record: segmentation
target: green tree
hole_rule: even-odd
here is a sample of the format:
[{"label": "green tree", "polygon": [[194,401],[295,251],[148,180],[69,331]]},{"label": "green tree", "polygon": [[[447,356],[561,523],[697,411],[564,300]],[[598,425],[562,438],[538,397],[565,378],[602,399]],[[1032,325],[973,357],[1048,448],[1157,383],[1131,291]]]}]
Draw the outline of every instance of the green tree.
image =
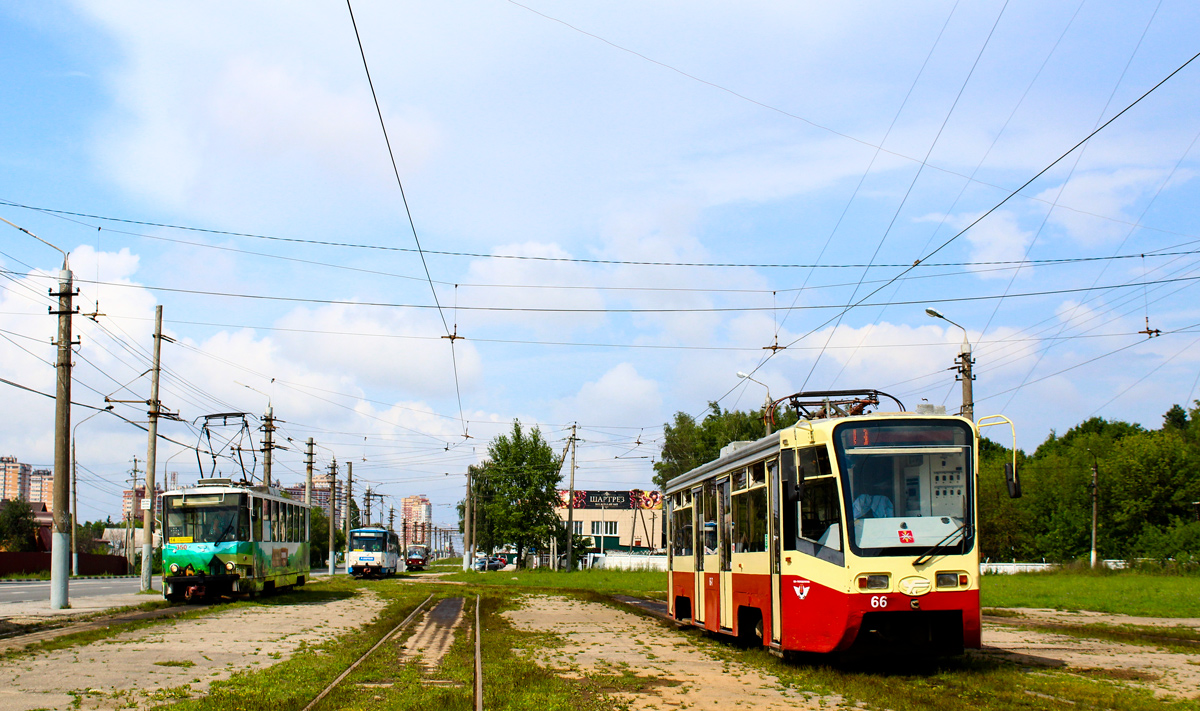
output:
[{"label": "green tree", "polygon": [[38,525],[32,509],[28,503],[22,499],[7,501],[0,513],[0,547],[9,552],[27,552],[36,550],[37,546],[36,538]]},{"label": "green tree", "polygon": [[[329,551],[329,519],[324,508],[317,506],[310,508],[310,565],[314,567],[321,567],[326,565]],[[343,548],[346,542],[344,531],[339,528],[335,533],[335,550]]]},{"label": "green tree", "polygon": [[[511,432],[497,436],[488,446],[489,459],[479,479],[481,484],[480,503],[476,510],[483,513],[480,523],[489,522],[479,534],[480,544],[510,544],[516,549],[518,565],[522,565],[526,550],[547,542],[561,524],[555,511],[558,501],[558,486],[561,480],[561,459],[545,441],[537,426],[525,433],[518,420],[514,420]],[[488,541],[483,533],[489,528],[492,540]]]},{"label": "green tree", "polygon": [[[660,459],[654,464],[655,472],[654,482],[661,491],[668,481],[701,465],[718,458],[722,447],[734,441],[752,441],[764,437],[766,433],[762,409],[747,412],[722,409],[717,402],[709,402],[709,412],[699,425],[692,416],[684,412],[676,412],[673,424],[664,424],[664,441]],[[774,431],[793,426],[798,419],[795,412],[779,409],[775,413]]]}]

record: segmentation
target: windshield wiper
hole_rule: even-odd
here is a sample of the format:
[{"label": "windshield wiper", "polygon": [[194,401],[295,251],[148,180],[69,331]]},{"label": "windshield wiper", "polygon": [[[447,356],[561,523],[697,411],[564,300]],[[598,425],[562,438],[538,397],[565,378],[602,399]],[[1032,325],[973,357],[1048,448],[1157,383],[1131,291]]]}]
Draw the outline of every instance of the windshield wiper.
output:
[{"label": "windshield wiper", "polygon": [[932,559],[934,552],[945,544],[953,537],[960,534],[964,534],[967,528],[966,523],[948,534],[938,542],[934,544],[913,561],[912,566],[918,566]]}]

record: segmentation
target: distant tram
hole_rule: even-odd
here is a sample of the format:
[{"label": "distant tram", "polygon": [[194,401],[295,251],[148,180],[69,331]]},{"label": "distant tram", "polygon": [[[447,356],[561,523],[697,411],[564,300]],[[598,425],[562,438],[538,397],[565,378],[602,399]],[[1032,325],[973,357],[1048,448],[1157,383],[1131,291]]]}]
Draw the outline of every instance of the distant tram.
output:
[{"label": "distant tram", "polygon": [[239,594],[256,594],[304,584],[310,576],[308,507],[285,496],[274,487],[235,484],[228,478],[200,479],[196,487],[170,491],[163,494],[164,545],[162,551],[164,597],[169,600],[192,600]]},{"label": "distant tram", "polygon": [[[840,652],[855,649],[889,648],[948,655],[981,646],[976,481],[980,427],[963,417],[902,412],[863,413],[879,403],[879,391],[830,391],[786,397],[806,419],[754,442],[732,443],[719,458],[668,482],[666,489],[669,523],[669,608],[675,619],[769,647],[774,652]],[[1006,466],[1010,496],[1020,496],[1015,470]],[[984,425],[1010,421],[995,415]]]},{"label": "distant tram", "polygon": [[381,528],[358,528],[350,531],[349,550],[347,564],[350,574],[355,577],[379,577],[393,575],[401,570],[402,565],[399,538],[394,532]]},{"label": "distant tram", "polygon": [[407,552],[406,561],[407,569],[413,571],[422,571],[427,567],[429,556],[428,547],[423,545],[410,545]]}]

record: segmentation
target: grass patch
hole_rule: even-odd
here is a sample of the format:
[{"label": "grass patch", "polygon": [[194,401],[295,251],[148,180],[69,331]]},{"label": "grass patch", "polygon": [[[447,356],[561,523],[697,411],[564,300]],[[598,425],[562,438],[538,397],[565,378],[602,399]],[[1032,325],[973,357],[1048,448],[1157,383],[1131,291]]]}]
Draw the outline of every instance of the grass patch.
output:
[{"label": "grass patch", "polygon": [[153,663],[156,665],[166,667],[174,667],[189,668],[195,666],[195,662],[188,660],[172,660],[168,661],[158,661]]},{"label": "grass patch", "polygon": [[982,603],[986,607],[1012,608],[1017,607],[1081,610],[1137,616],[1164,617],[1200,617],[1200,596],[1195,595],[1196,583],[1195,578],[1131,571],[1116,571],[1105,573],[1078,573],[1070,571],[1049,571],[1043,572],[985,576],[981,584]]},{"label": "grass patch", "polygon": [[584,590],[607,594],[623,594],[646,598],[665,599],[668,579],[667,573],[659,571],[642,571],[591,569],[572,571],[555,571],[543,568],[527,570],[480,572],[461,572],[441,577],[441,580],[457,581],[492,586],[502,586],[529,589],[562,590]]}]

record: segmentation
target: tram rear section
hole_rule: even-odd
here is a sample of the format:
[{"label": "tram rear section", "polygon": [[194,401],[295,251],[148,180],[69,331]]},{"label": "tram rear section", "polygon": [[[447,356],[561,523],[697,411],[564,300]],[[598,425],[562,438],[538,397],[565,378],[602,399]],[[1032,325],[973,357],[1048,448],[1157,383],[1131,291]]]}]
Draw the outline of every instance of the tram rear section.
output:
[{"label": "tram rear section", "polygon": [[980,610],[975,490],[978,443],[978,426],[965,418],[900,412],[861,414],[865,403],[877,405],[879,392],[862,391],[822,407],[820,415],[756,441],[725,448],[721,457],[669,482],[670,610],[673,618],[779,652],[831,652],[886,650],[919,655],[956,654],[980,646]]}]

